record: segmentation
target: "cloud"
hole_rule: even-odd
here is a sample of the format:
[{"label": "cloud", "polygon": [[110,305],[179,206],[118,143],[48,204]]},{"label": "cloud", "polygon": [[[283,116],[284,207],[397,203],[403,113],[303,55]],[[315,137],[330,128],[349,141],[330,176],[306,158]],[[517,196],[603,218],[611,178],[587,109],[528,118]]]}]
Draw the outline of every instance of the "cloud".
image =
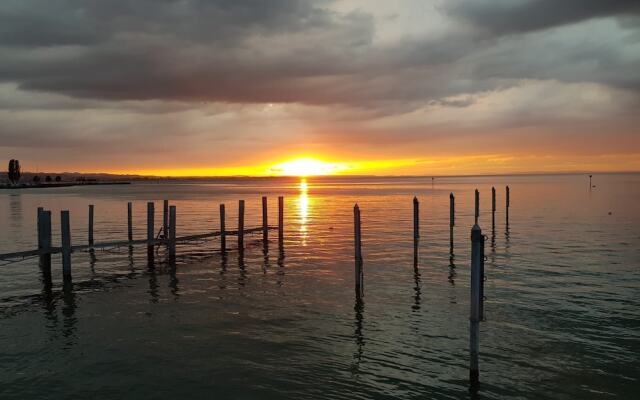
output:
[{"label": "cloud", "polygon": [[0,146],[27,156],[43,145],[56,149],[57,162],[81,159],[97,168],[115,160],[133,168],[137,163],[167,165],[152,154],[174,154],[177,163],[204,163],[209,157],[216,161],[250,162],[257,152],[274,158],[286,151],[336,152],[344,146],[373,153],[423,154],[461,148],[479,136],[469,136],[471,129],[481,133],[492,146],[518,146],[508,131],[532,132],[538,128],[548,147],[554,132],[575,139],[575,127],[615,125],[625,139],[635,126],[640,87],[640,30],[637,1],[600,1],[495,0],[485,1],[400,0],[396,2],[273,0],[151,0],[90,2],[78,0],[5,0],[0,3]]},{"label": "cloud", "polygon": [[[62,94],[77,98],[113,100],[159,100],[199,102],[256,103],[300,103],[314,105],[345,105],[392,113],[410,110],[430,101],[441,101],[445,97],[488,90],[516,84],[519,79],[581,80],[619,86],[636,86],[639,78],[637,41],[624,40],[628,32],[638,33],[632,27],[624,29],[605,21],[592,41],[586,42],[582,38],[587,29],[574,33],[567,29],[552,35],[488,40],[448,21],[450,28],[416,35],[393,34],[394,40],[380,39],[381,26],[395,25],[398,17],[381,19],[364,8],[337,11],[329,1],[310,2],[299,0],[257,1],[151,0],[131,1],[117,0],[105,2],[22,0],[3,2],[0,8],[0,81],[17,83],[19,89]],[[515,14],[534,8],[542,15],[563,15],[564,4],[551,11],[546,1],[528,1],[507,7],[503,2],[457,2],[455,7],[447,8],[452,14],[479,23],[482,15],[506,10]],[[607,13],[634,12],[631,2],[612,1],[610,6],[586,5],[583,9]],[[447,15],[440,15],[440,25],[447,23]],[[553,56],[538,57],[546,51]]]},{"label": "cloud", "polygon": [[630,15],[640,15],[640,3],[636,0],[511,0],[490,0],[486,1],[466,0],[455,0],[452,2],[448,2],[445,8],[451,15],[495,34],[504,34],[530,32],[576,23],[595,18]]}]

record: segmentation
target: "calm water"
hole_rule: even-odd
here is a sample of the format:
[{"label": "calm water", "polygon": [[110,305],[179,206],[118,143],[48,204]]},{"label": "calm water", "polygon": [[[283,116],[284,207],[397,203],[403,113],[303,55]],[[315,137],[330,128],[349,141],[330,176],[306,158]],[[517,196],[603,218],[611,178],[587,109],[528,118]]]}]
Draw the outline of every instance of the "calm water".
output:
[{"label": "calm water", "polygon": [[[586,176],[546,176],[437,179],[433,186],[430,178],[376,179],[308,179],[306,190],[299,181],[240,181],[194,184],[146,184],[0,192],[0,253],[35,248],[35,210],[40,205],[53,210],[54,244],[59,243],[59,209],[70,209],[74,244],[86,243],[87,204],[96,204],[96,242],[126,239],[126,201],[134,201],[135,237],[145,238],[146,201],[170,198],[178,209],[178,236],[218,229],[218,203],[226,203],[229,227],[236,227],[237,199],[247,201],[246,226],[260,225],[260,195],[270,196],[270,222],[276,223],[277,195],[285,195],[285,250],[281,254],[275,241],[264,255],[259,235],[249,237],[244,259],[232,251],[226,258],[217,253],[218,239],[178,246],[177,263],[167,263],[165,249],[159,249],[154,270],[147,267],[145,248],[122,248],[72,254],[73,285],[62,285],[59,255],[53,257],[53,289],[46,291],[41,283],[37,258],[0,266],[0,399],[54,398],[139,399],[165,398],[282,399],[468,398],[469,237],[473,216],[473,189],[481,189],[481,226],[490,239],[487,243],[486,321],[481,324],[481,386],[478,399],[568,399],[635,398],[640,388],[640,175],[597,175],[591,192]],[[362,306],[355,303],[353,286],[352,207],[357,201],[362,210],[365,296]],[[412,248],[412,196],[421,199],[421,237],[419,266],[414,270]],[[456,193],[458,210],[453,257],[448,244],[449,192]],[[499,189],[495,231],[491,232],[490,187]],[[504,185],[512,187],[509,229],[505,226]]]}]

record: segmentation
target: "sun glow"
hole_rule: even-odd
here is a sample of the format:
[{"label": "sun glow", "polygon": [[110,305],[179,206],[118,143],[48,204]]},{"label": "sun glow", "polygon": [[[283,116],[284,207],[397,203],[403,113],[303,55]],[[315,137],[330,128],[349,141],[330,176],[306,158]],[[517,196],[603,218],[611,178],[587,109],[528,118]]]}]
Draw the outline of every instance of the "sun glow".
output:
[{"label": "sun glow", "polygon": [[307,176],[330,175],[338,173],[347,169],[346,165],[339,163],[333,163],[311,158],[297,158],[271,167],[271,173],[284,176],[299,176],[303,177]]}]

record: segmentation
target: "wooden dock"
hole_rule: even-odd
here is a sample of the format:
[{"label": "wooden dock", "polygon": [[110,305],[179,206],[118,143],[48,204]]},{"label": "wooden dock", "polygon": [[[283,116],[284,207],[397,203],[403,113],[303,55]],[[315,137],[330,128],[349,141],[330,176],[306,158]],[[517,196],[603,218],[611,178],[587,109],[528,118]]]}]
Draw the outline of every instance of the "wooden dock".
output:
[{"label": "wooden dock", "polygon": [[267,222],[267,198],[263,197],[262,225],[256,227],[244,228],[244,200],[240,200],[239,217],[239,228],[235,230],[225,230],[225,211],[224,204],[220,205],[221,230],[181,236],[175,236],[176,206],[170,206],[168,201],[163,201],[163,223],[161,234],[156,236],[154,227],[155,215],[155,207],[153,202],[147,203],[147,237],[143,239],[133,239],[133,233],[132,212],[133,206],[130,201],[127,205],[127,240],[120,240],[95,243],[94,238],[94,205],[89,205],[89,215],[88,240],[87,244],[71,245],[71,233],[69,227],[70,213],[66,210],[61,211],[61,246],[53,246],[51,239],[51,211],[38,208],[37,213],[38,249],[0,254],[0,261],[16,261],[36,256],[40,257],[41,265],[46,269],[50,269],[50,257],[54,254],[63,254],[63,269],[67,270],[67,265],[70,261],[67,256],[74,252],[128,246],[145,245],[152,250],[155,246],[164,245],[174,248],[176,244],[216,237],[221,237],[221,252],[226,252],[226,236],[238,236],[238,251],[244,251],[244,234],[262,233],[266,247],[268,242],[268,231],[278,230],[278,243],[282,248],[284,236],[284,204],[283,197],[278,197],[279,207],[278,226],[269,226]]},{"label": "wooden dock", "polygon": [[[262,219],[260,226],[245,228],[245,200],[238,200],[238,228],[234,230],[226,230],[225,204],[220,204],[220,230],[182,236],[176,236],[177,209],[167,200],[163,201],[162,227],[157,235],[155,229],[155,202],[147,202],[147,234],[145,239],[133,239],[132,202],[127,203],[127,240],[120,240],[98,243],[94,242],[94,205],[89,205],[88,236],[86,244],[71,245],[70,216],[69,210],[61,210],[61,246],[52,246],[51,223],[51,211],[38,208],[37,212],[38,248],[33,250],[0,254],[0,261],[17,261],[35,256],[40,257],[40,265],[44,276],[51,280],[51,254],[62,254],[62,267],[65,283],[71,280],[71,256],[73,252],[141,245],[147,246],[149,265],[153,266],[156,246],[165,245],[169,251],[169,257],[173,259],[176,254],[176,244],[216,237],[220,237],[220,248],[218,252],[224,255],[227,251],[227,236],[237,236],[237,251],[242,255],[245,249],[244,235],[262,232],[263,249],[268,252],[269,238],[269,231],[277,230],[279,249],[282,250],[284,245],[284,200],[281,195],[278,199],[278,226],[268,225],[267,197],[261,197]],[[469,351],[470,355],[469,380],[472,387],[479,385],[479,349],[480,323],[484,321],[485,239],[479,224],[480,212],[480,192],[476,190],[470,242],[471,247],[470,278],[470,312]],[[357,301],[361,303],[364,296],[364,259],[362,249],[362,234],[361,207],[356,203],[353,210],[355,277],[355,293]],[[413,197],[413,229],[414,269],[418,269],[418,251],[420,235],[420,203],[418,197]],[[454,237],[454,230],[456,226],[455,205],[455,197],[452,192],[449,197],[449,237],[451,253],[453,255]],[[507,233],[509,228],[510,187],[505,186],[505,212]],[[492,187],[491,206],[491,216],[492,232],[495,232],[496,190]]]}]

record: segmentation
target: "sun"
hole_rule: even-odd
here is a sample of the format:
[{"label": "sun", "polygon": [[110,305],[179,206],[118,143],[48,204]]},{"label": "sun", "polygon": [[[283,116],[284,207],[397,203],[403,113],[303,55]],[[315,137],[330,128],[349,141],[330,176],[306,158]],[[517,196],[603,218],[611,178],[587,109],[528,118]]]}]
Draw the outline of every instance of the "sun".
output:
[{"label": "sun", "polygon": [[273,174],[284,176],[307,176],[330,175],[338,173],[345,170],[346,168],[345,164],[327,162],[313,158],[298,158],[275,165],[270,169]]}]

